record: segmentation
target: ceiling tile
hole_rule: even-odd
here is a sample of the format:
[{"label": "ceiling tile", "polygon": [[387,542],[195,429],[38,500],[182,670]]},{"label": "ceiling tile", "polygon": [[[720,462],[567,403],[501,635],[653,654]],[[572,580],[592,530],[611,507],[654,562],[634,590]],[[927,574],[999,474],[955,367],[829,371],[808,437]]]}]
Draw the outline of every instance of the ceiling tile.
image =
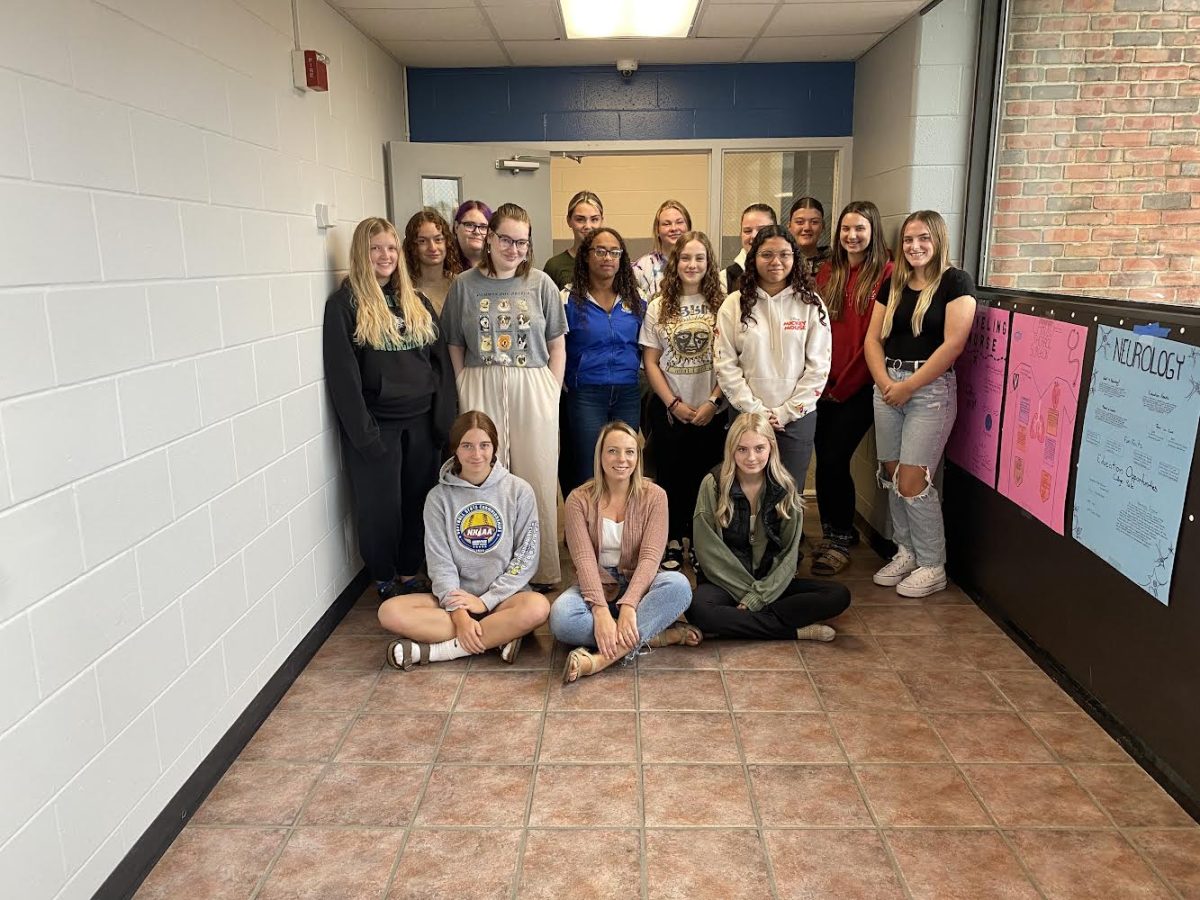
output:
[{"label": "ceiling tile", "polygon": [[755,37],[775,7],[775,3],[744,3],[736,6],[706,6],[695,34],[700,37],[720,38],[733,37]]},{"label": "ceiling tile", "polygon": [[370,36],[380,41],[455,40],[489,39],[493,36],[481,12],[473,6],[469,8],[400,10],[392,9],[368,9],[348,6],[343,10],[349,18]]},{"label": "ceiling tile", "polygon": [[922,6],[921,0],[863,0],[863,2],[813,2],[795,3],[782,6],[772,19],[764,35],[766,37],[801,37],[821,35],[876,34],[889,32]]},{"label": "ceiling tile", "polygon": [[642,65],[665,64],[729,63],[740,61],[753,39],[748,38],[690,38],[686,39],[640,39],[529,41],[504,41],[506,47],[516,66],[613,65],[618,58],[634,58]]},{"label": "ceiling tile", "polygon": [[764,37],[755,42],[746,58],[747,62],[774,62],[855,60],[884,36],[880,33],[867,35],[835,35],[800,37]]},{"label": "ceiling tile", "polygon": [[474,0],[328,0],[333,5],[344,10],[357,9],[398,10],[472,8],[476,5]]},{"label": "ceiling tile", "polygon": [[484,4],[485,12],[500,38],[504,40],[537,40],[541,39],[554,40],[562,36],[559,27],[557,17],[548,0],[511,0],[502,4]]},{"label": "ceiling tile", "polygon": [[383,41],[384,46],[402,64],[417,67],[436,67],[470,68],[508,65],[508,61],[500,45],[493,41]]}]

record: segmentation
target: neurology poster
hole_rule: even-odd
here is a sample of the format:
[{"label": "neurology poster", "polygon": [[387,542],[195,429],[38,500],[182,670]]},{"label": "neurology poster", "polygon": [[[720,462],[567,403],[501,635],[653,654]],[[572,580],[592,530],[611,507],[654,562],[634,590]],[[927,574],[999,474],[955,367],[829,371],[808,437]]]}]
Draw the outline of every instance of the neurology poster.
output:
[{"label": "neurology poster", "polygon": [[1000,469],[997,490],[1061,535],[1064,531],[1064,513],[1087,330],[1084,326],[1014,312],[1010,328],[1009,361],[1001,441]]},{"label": "neurology poster", "polygon": [[992,488],[996,487],[996,468],[999,446],[1001,408],[1005,383],[1005,367],[1009,344],[1009,312],[993,307],[977,309],[967,345],[955,364],[958,395],[957,419],[945,452],[949,459]]},{"label": "neurology poster", "polygon": [[1175,554],[1200,415],[1200,348],[1159,337],[1138,334],[1100,325],[1078,461],[1072,525],[1072,536],[1162,603],[1168,604]]}]

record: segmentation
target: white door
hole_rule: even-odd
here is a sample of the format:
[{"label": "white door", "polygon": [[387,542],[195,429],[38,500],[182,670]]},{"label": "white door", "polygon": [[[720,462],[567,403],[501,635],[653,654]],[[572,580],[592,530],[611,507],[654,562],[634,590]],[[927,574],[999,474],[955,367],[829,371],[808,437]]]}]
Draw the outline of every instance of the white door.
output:
[{"label": "white door", "polygon": [[[481,200],[494,210],[503,203],[516,203],[527,211],[531,220],[534,245],[533,264],[539,268],[553,253],[550,205],[551,189],[550,168],[547,151],[502,145],[402,142],[389,142],[387,151],[389,187],[388,192],[392,220],[401,232],[409,217],[423,206],[426,179],[458,179],[458,201]],[[513,170],[497,169],[497,161],[519,158],[523,166],[537,166]],[[439,186],[453,189],[453,184]]]}]

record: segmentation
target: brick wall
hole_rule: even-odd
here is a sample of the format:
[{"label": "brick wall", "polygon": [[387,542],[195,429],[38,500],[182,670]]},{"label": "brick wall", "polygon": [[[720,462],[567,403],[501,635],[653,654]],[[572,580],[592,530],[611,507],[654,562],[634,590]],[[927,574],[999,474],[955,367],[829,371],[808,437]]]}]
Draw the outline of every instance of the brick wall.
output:
[{"label": "brick wall", "polygon": [[991,286],[1043,290],[1116,299],[1200,304],[1200,0],[1012,0],[1006,46],[987,281]]}]

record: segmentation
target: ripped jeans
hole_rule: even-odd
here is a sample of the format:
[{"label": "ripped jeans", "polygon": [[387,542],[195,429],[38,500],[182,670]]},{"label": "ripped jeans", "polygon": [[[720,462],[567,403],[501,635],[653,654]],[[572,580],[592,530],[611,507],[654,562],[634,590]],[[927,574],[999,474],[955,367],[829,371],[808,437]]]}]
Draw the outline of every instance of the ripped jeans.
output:
[{"label": "ripped jeans", "polygon": [[[874,416],[879,464],[877,476],[880,487],[889,492],[889,505],[895,542],[911,549],[921,567],[943,566],[946,558],[944,526],[939,495],[932,481],[954,423],[957,411],[957,391],[955,374],[951,369],[926,386],[918,389],[902,407],[896,408],[885,403],[878,388],[874,388]],[[925,468],[926,488],[914,497],[904,497],[899,493],[898,478],[888,479],[882,464],[890,461]],[[888,368],[888,375],[895,381],[907,380],[914,373]]]}]

